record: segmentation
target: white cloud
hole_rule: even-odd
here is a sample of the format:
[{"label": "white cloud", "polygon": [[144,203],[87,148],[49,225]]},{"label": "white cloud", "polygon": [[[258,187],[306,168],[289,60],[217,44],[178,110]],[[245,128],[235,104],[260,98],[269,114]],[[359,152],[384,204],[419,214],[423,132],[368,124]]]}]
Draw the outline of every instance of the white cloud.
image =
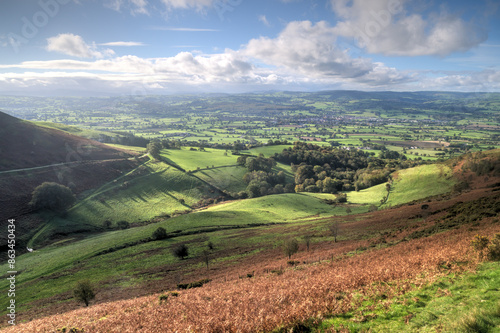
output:
[{"label": "white cloud", "polygon": [[352,58],[347,51],[336,47],[337,37],[335,29],[323,21],[314,25],[310,21],[290,22],[285,29],[274,39],[263,37],[251,40],[241,52],[245,55],[258,59],[266,64],[284,68],[288,71],[300,74],[313,79],[323,79],[353,81],[373,85],[391,82],[404,82],[410,80],[410,77],[394,69],[390,69],[379,63],[374,63],[368,58]]},{"label": "white cloud", "polygon": [[114,51],[108,49],[101,51],[97,51],[97,48],[95,44],[89,45],[84,41],[82,37],[74,34],[67,33],[65,34],[60,34],[57,36],[48,38],[47,43],[46,50],[57,52],[76,57],[85,58],[101,58],[105,56],[113,55]]},{"label": "white cloud", "polygon": [[156,27],[151,27],[151,30],[155,30],[172,31],[191,32],[216,32],[221,30],[206,28],[199,28],[179,27],[168,27],[154,26]]},{"label": "white cloud", "polygon": [[269,27],[270,25],[270,24],[267,19],[265,15],[260,15],[258,18],[258,20],[262,22],[265,25]]},{"label": "white cloud", "polygon": [[132,15],[141,14],[149,15],[148,4],[148,0],[108,0],[104,2],[104,6],[116,11],[121,12],[122,8],[125,7],[129,10]]},{"label": "white cloud", "polygon": [[195,9],[200,11],[208,7],[211,7],[215,1],[216,0],[161,0],[167,8],[168,9]]},{"label": "white cloud", "polygon": [[404,7],[406,0],[331,0],[332,9],[341,20],[335,27],[335,33],[341,36],[354,38],[370,53],[377,53],[394,56],[415,56],[432,55],[445,56],[454,52],[461,52],[466,51],[486,40],[487,36],[483,29],[455,15],[447,13],[445,9],[441,9],[440,13],[435,13],[426,18],[418,14],[410,14],[406,12]]},{"label": "white cloud", "polygon": [[141,42],[137,42],[129,41],[128,42],[124,41],[115,41],[117,42],[113,42],[101,43],[97,45],[108,46],[144,46],[145,44]]}]

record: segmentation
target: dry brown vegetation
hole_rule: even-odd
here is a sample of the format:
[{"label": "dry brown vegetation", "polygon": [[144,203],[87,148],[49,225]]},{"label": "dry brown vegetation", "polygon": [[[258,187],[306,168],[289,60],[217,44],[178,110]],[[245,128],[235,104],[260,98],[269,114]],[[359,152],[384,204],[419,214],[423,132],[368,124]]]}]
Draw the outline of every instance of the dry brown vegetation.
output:
[{"label": "dry brown vegetation", "polygon": [[[401,242],[394,246],[369,250],[357,255],[336,257],[335,255],[348,249],[341,247],[336,251],[326,250],[318,255],[334,254],[334,260],[286,269],[282,272],[265,274],[252,278],[226,282],[219,280],[197,289],[183,291],[176,297],[170,297],[160,304],[158,294],[129,300],[101,304],[37,320],[8,329],[4,332],[53,332],[63,327],[75,327],[84,328],[86,332],[247,332],[270,331],[279,327],[291,327],[310,318],[320,319],[326,315],[337,314],[350,310],[372,294],[385,294],[389,300],[394,295],[403,293],[412,287],[426,284],[445,274],[475,268],[477,257],[470,249],[470,241],[478,232],[491,235],[500,231],[500,225],[493,222],[493,218],[487,218],[474,228],[466,226],[424,238]],[[275,260],[261,265],[274,265]],[[358,296],[354,297],[354,291],[359,291]]]},{"label": "dry brown vegetation", "polygon": [[[312,250],[297,253],[293,259],[301,264],[288,267],[281,249],[267,250],[237,264],[213,273],[211,282],[200,288],[179,291],[177,295],[159,293],[127,300],[107,302],[38,319],[3,330],[7,332],[56,332],[64,327],[82,329],[87,332],[267,332],[282,328],[290,329],[307,320],[317,320],[354,309],[365,300],[377,295],[384,295],[384,305],[389,307],[395,296],[403,294],[413,288],[428,284],[445,275],[473,270],[478,263],[479,258],[469,245],[476,235],[492,236],[500,231],[498,220],[500,201],[498,179],[478,177],[471,180],[472,188],[454,197],[444,197],[411,205],[360,215],[316,220],[315,227],[326,230],[331,221],[343,219],[340,231],[345,239],[338,242],[315,240],[311,246]],[[496,215],[483,216],[450,226],[448,221],[468,218],[477,212],[459,210],[470,207],[474,202],[487,203]],[[286,229],[288,233],[305,234],[311,226],[299,225]],[[277,235],[284,231],[280,225],[266,230]],[[422,204],[428,205],[429,217],[422,219]],[[238,278],[242,272],[252,272],[253,277]],[[445,225],[444,231],[432,228],[440,224]],[[415,231],[430,231],[417,237]],[[449,212],[460,212],[456,216]]]}]

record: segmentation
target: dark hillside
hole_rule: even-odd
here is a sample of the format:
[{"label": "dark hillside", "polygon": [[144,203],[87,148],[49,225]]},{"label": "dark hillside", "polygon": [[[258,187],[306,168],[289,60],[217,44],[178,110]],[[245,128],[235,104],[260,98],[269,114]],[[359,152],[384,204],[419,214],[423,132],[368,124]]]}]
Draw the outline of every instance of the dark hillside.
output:
[{"label": "dark hillside", "polygon": [[29,168],[54,164],[91,160],[120,159],[128,156],[125,152],[110,147],[95,141],[78,137],[58,130],[38,126],[30,122],[22,120],[0,112],[0,172],[9,170]]}]

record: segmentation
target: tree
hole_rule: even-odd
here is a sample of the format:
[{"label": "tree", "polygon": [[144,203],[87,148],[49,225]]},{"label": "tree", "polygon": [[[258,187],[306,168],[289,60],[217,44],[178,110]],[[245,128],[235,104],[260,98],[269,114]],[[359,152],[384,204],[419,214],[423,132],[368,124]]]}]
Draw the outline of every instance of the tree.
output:
[{"label": "tree", "polygon": [[121,221],[117,222],[117,227],[120,229],[125,230],[123,229],[128,229],[130,227],[130,223],[126,221],[122,220],[124,221]]},{"label": "tree", "polygon": [[189,251],[188,247],[184,244],[179,245],[173,249],[173,255],[176,257],[181,259],[182,260],[189,255]]},{"label": "tree", "polygon": [[167,238],[167,234],[165,229],[163,227],[159,227],[153,232],[152,237],[152,239],[156,240],[160,240],[165,239]]},{"label": "tree", "polygon": [[103,223],[103,227],[106,229],[110,229],[112,225],[112,222],[109,220],[105,220]]},{"label": "tree", "polygon": [[85,306],[88,306],[90,301],[95,298],[95,293],[93,289],[93,287],[89,280],[82,280],[84,281],[79,281],[76,286],[74,291],[74,295],[76,299],[85,303]]},{"label": "tree", "polygon": [[283,246],[283,250],[284,252],[288,257],[290,259],[292,255],[298,252],[298,243],[296,239],[292,238],[293,239],[288,239],[284,241]]},{"label": "tree", "polygon": [[205,249],[205,250],[202,251],[202,258],[204,263],[206,264],[207,270],[209,269],[210,255],[210,251]]},{"label": "tree", "polygon": [[159,159],[160,155],[160,151],[162,147],[162,145],[158,142],[152,142],[147,145],[147,151],[153,158],[158,159]]},{"label": "tree", "polygon": [[308,252],[310,248],[310,244],[312,237],[312,235],[306,235],[304,236],[303,237],[303,238],[305,242],[307,250]]},{"label": "tree", "polygon": [[334,242],[337,242],[337,237],[339,234],[339,223],[336,221],[332,223],[328,226],[331,236],[335,237],[334,238]]},{"label": "tree", "polygon": [[43,210],[45,209],[60,213],[65,212],[68,208],[72,206],[76,200],[75,196],[69,188],[63,185],[53,182],[45,182],[35,188],[32,194],[32,199],[29,205],[35,210]]}]

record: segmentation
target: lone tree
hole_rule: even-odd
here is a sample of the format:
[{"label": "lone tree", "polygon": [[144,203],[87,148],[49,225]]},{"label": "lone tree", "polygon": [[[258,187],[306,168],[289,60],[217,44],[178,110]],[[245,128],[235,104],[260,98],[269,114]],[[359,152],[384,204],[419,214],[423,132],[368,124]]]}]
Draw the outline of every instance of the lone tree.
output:
[{"label": "lone tree", "polygon": [[210,255],[210,251],[208,250],[203,250],[202,253],[202,259],[205,264],[206,264],[207,270],[209,269]]},{"label": "lone tree", "polygon": [[72,206],[76,200],[75,196],[69,188],[63,185],[53,182],[45,182],[35,188],[32,194],[32,199],[29,204],[35,210],[50,210],[54,212],[61,213],[65,212],[68,208]]},{"label": "lone tree", "polygon": [[334,238],[334,242],[336,243],[337,241],[337,237],[339,234],[339,223],[337,222],[333,222],[328,226],[331,236],[335,237]]},{"label": "lone tree", "polygon": [[289,259],[291,259],[292,255],[298,252],[298,243],[296,239],[292,238],[292,239],[285,240],[285,241],[283,244],[283,250],[285,254],[286,255],[287,255]]},{"label": "lone tree", "polygon": [[173,253],[176,257],[181,259],[182,260],[189,255],[189,251],[187,246],[184,244],[182,244],[173,249]]},{"label": "lone tree", "polygon": [[152,237],[152,239],[156,240],[160,240],[165,239],[167,238],[167,234],[165,229],[163,227],[159,227],[153,232]]},{"label": "lone tree", "polygon": [[74,291],[74,295],[76,299],[85,303],[85,306],[88,306],[90,301],[95,298],[95,293],[94,293],[92,285],[89,280],[85,280],[78,282]]},{"label": "lone tree", "polygon": [[310,248],[311,238],[312,240],[312,235],[304,235],[303,238],[305,242],[307,250],[308,252]]}]

